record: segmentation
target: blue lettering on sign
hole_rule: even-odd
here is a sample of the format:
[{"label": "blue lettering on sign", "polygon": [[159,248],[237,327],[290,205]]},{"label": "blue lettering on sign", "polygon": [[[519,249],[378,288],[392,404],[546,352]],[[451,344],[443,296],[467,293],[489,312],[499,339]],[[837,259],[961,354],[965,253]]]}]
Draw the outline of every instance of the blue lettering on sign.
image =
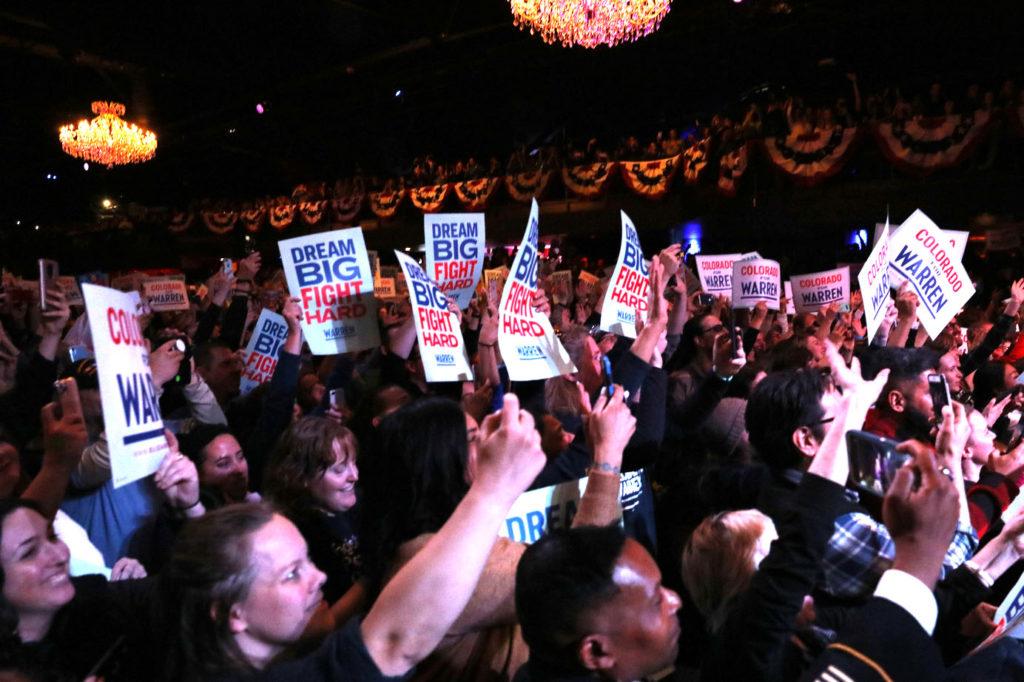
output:
[{"label": "blue lettering on sign", "polygon": [[147,373],[134,373],[127,377],[117,373],[116,379],[122,404],[126,426],[136,425],[154,422],[160,420],[159,404],[152,381],[151,375]]},{"label": "blue lettering on sign", "polygon": [[521,516],[515,516],[507,518],[505,528],[508,538],[517,542],[534,543],[549,531],[569,527],[577,511],[577,501],[570,499],[546,507],[542,510],[532,510]]},{"label": "blue lettering on sign", "polygon": [[545,357],[542,349],[538,346],[533,345],[523,346],[516,346],[517,356],[520,360],[531,360],[544,359]]},{"label": "blue lettering on sign", "polygon": [[455,360],[454,355],[450,354],[438,354],[434,356],[438,366],[455,366]]},{"label": "blue lettering on sign", "polygon": [[434,261],[444,261],[457,259],[470,260],[477,258],[478,252],[478,241],[471,239],[464,240],[454,239],[435,239],[433,246]]},{"label": "blue lettering on sign", "polygon": [[292,261],[297,264],[307,261],[322,260],[355,254],[356,250],[352,239],[345,239],[336,241],[324,242],[291,248]]},{"label": "blue lettering on sign", "polygon": [[324,336],[326,340],[335,340],[340,338],[344,338],[356,335],[356,327],[349,325],[342,325],[340,326],[324,328]]},{"label": "blue lettering on sign", "polygon": [[413,285],[411,291],[417,305],[421,306],[432,307],[441,310],[447,310],[447,299],[443,293],[429,282],[424,283],[419,281],[414,280],[409,284]]},{"label": "blue lettering on sign", "polygon": [[513,274],[514,278],[518,281],[529,287],[531,290],[536,288],[537,278],[537,253],[532,242],[522,244],[521,251],[521,257]]}]

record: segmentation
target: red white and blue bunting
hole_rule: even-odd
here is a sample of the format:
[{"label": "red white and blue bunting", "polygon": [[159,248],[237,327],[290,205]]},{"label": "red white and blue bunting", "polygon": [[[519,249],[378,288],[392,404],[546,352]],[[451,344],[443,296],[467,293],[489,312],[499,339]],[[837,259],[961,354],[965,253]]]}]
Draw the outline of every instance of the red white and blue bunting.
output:
[{"label": "red white and blue bunting", "polygon": [[496,177],[467,180],[453,183],[453,188],[458,199],[467,211],[478,211],[486,208],[498,188],[501,179]]},{"label": "red white and blue bunting", "polygon": [[430,213],[435,212],[440,209],[448,195],[451,188],[449,183],[413,188],[409,191],[410,199],[416,208],[425,213]]},{"label": "red white and blue bunting", "polygon": [[378,218],[386,219],[394,216],[403,198],[405,193],[404,189],[387,192],[369,192],[369,202],[371,210]]},{"label": "red white and blue bunting", "polygon": [[672,181],[679,167],[680,155],[676,155],[665,159],[646,161],[623,161],[619,162],[624,183],[630,190],[639,195],[651,199],[659,199],[665,196],[671,187]]},{"label": "red white and blue bunting", "polygon": [[549,170],[538,169],[537,170],[508,175],[505,179],[506,187],[511,198],[519,202],[528,203],[534,198],[540,199],[549,185],[553,172]]},{"label": "red white and blue bunting", "polygon": [[768,158],[775,168],[787,175],[797,184],[805,186],[813,186],[841,171],[847,161],[859,135],[859,129],[855,127],[844,127],[836,126],[830,129],[823,129],[797,135],[791,134],[786,137],[765,138],[762,144]]},{"label": "red white and blue bunting", "polygon": [[563,167],[562,172],[563,181],[568,189],[581,198],[596,198],[605,191],[617,163],[609,161],[602,161],[597,163]]},{"label": "red white and blue bunting", "polygon": [[916,117],[907,121],[881,123],[874,125],[874,133],[882,152],[892,164],[905,171],[919,175],[927,175],[935,171],[955,166],[964,161],[986,134],[991,120],[991,112],[979,110],[970,114],[933,117]]},{"label": "red white and blue bunting", "polygon": [[698,141],[684,151],[682,155],[683,161],[683,174],[687,184],[696,184],[707,165],[710,147],[710,138],[705,138]]}]

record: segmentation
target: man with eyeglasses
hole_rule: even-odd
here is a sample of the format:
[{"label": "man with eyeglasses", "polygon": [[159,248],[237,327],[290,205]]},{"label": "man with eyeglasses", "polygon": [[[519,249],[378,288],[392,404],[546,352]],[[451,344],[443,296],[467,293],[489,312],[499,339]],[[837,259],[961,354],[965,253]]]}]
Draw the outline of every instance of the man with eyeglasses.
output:
[{"label": "man with eyeglasses", "polygon": [[[861,380],[859,363],[848,369],[834,348],[828,343],[827,354],[831,364],[830,374],[806,369],[769,374],[751,393],[745,416],[750,441],[767,466],[768,474],[760,496],[759,509],[778,520],[790,512],[796,489],[807,466],[817,453],[833,415],[833,407],[844,384],[852,380]],[[848,491],[848,501],[835,520],[835,529],[823,559],[824,580],[820,587],[826,595],[843,599],[856,599],[869,596],[884,571],[890,566],[895,555],[895,546],[887,528],[868,514],[856,493]],[[977,536],[970,524],[960,521],[945,556],[943,574],[955,568],[971,557],[977,545]],[[874,377],[877,372],[864,373],[867,378]]]}]

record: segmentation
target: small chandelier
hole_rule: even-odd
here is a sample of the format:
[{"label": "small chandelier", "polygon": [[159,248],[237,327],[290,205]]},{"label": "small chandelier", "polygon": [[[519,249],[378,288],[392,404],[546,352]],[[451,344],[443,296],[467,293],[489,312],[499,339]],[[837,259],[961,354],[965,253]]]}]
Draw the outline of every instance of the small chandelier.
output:
[{"label": "small chandelier", "polygon": [[87,161],[103,164],[109,168],[115,165],[146,162],[154,156],[157,146],[157,137],[153,132],[121,119],[125,112],[125,105],[115,102],[94,101],[91,108],[97,116],[91,120],[83,119],[76,124],[66,124],[59,129],[59,137],[63,150],[70,155]]},{"label": "small chandelier", "polygon": [[509,0],[515,25],[524,30],[528,28],[531,34],[538,32],[545,43],[552,44],[557,43],[565,47],[578,45],[588,49],[604,45],[611,47],[626,41],[634,41],[658,30],[661,22],[670,10],[671,0]]}]

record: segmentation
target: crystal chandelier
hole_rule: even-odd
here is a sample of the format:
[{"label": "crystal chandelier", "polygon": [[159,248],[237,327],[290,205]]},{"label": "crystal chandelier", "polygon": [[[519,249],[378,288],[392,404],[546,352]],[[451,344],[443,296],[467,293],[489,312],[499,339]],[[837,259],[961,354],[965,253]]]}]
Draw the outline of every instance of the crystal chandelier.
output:
[{"label": "crystal chandelier", "polygon": [[59,131],[59,137],[63,150],[70,155],[91,162],[103,164],[108,166],[145,162],[154,156],[157,145],[157,137],[153,132],[121,119],[125,112],[124,104],[113,102],[94,101],[91,108],[97,116],[91,120],[84,119],[75,124],[63,125]]},{"label": "crystal chandelier", "polygon": [[587,48],[594,48],[602,45],[613,46],[626,41],[634,41],[655,32],[670,9],[671,0],[509,0],[515,24],[522,30],[529,29],[531,34],[538,33],[545,42],[551,44],[558,43],[565,47],[577,45]]}]

